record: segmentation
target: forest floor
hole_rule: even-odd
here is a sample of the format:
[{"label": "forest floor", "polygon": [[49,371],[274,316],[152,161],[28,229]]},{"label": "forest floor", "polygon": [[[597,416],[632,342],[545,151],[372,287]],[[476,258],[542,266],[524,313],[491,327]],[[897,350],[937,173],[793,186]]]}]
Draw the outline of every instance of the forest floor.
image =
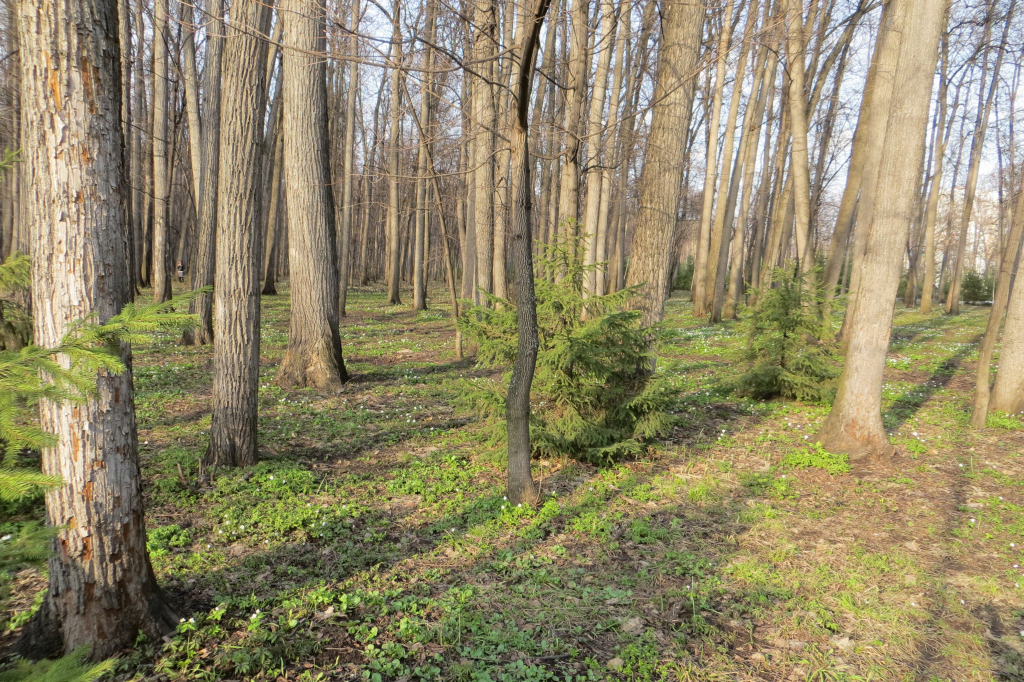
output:
[{"label": "forest floor", "polygon": [[[341,334],[351,380],[337,396],[279,389],[272,380],[287,345],[288,295],[264,298],[260,403],[261,462],[251,470],[216,471],[212,487],[197,487],[198,460],[206,448],[210,420],[211,350],[182,347],[171,337],[135,349],[135,379],[151,553],[157,576],[182,620],[177,633],[159,642],[141,641],[121,658],[119,679],[140,680],[682,680],[1024,680],[1024,431],[1019,420],[1003,417],[980,433],[967,427],[977,349],[988,310],[974,307],[956,318],[898,310],[884,388],[885,420],[899,449],[891,460],[856,463],[849,473],[793,463],[834,462],[809,445],[828,408],[741,399],[729,395],[722,382],[737,373],[744,338],[735,324],[701,325],[679,293],[668,304],[667,324],[677,335],[662,349],[658,368],[675,384],[684,424],[641,459],[601,469],[562,459],[534,461],[546,502],[537,510],[511,508],[503,499],[503,451],[487,445],[474,421],[451,406],[459,382],[494,373],[454,358],[449,310],[440,304],[424,314],[386,305],[379,289],[352,290]],[[20,575],[8,606],[25,609],[43,582],[30,570]]]}]

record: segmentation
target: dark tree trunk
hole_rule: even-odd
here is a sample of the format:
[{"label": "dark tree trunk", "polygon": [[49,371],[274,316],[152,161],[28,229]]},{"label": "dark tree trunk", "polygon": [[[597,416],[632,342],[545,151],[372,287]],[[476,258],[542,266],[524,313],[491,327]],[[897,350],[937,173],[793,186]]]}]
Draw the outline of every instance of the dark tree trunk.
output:
[{"label": "dark tree trunk", "polygon": [[539,345],[532,255],[532,204],[533,186],[530,175],[528,127],[531,84],[540,32],[551,0],[537,0],[532,22],[523,22],[522,41],[519,51],[522,66],[515,89],[515,113],[511,133],[512,203],[512,227],[510,255],[513,264],[518,330],[518,342],[506,403],[506,418],[508,430],[508,470],[507,495],[511,504],[536,504],[540,499],[540,491],[531,475],[530,464],[532,452],[529,429],[530,395]]},{"label": "dark tree trunk", "polygon": [[234,0],[231,9],[231,20],[228,24],[222,74],[223,101],[220,157],[232,160],[219,175],[215,292],[213,408],[209,448],[204,463],[215,466],[241,466],[254,464],[257,452],[258,381],[260,354],[260,279],[262,259],[262,228],[259,218],[257,189],[260,185],[262,133],[265,105],[265,46],[261,45],[260,35],[266,36],[271,7],[256,0]]}]

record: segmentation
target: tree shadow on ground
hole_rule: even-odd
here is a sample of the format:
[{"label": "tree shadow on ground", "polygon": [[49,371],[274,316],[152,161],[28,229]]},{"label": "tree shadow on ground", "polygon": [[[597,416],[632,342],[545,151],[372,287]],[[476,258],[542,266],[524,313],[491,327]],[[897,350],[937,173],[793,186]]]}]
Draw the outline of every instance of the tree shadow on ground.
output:
[{"label": "tree shadow on ground", "polygon": [[955,353],[946,359],[936,368],[922,385],[917,385],[895,398],[889,408],[883,412],[883,422],[887,428],[893,431],[897,430],[917,414],[924,404],[940,391],[946,388],[960,369],[964,358],[972,353],[974,349],[973,344],[962,344]]}]

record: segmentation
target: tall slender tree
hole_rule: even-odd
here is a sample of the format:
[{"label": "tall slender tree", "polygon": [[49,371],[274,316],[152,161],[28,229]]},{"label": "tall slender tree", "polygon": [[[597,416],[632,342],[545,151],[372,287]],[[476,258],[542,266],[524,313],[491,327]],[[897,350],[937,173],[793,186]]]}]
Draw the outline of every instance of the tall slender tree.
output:
[{"label": "tall slender tree", "polygon": [[[224,0],[211,0],[208,7],[208,19],[205,43],[205,63],[203,75],[203,97],[202,104],[205,123],[202,128],[200,159],[200,177],[198,201],[198,220],[193,261],[190,265],[190,278],[193,291],[214,285],[215,276],[219,174],[220,168],[221,70],[224,47],[223,30]],[[183,341],[188,345],[205,345],[213,342],[213,294],[202,294],[191,300],[189,311],[199,317],[199,326],[184,333]]]},{"label": "tall slender tree", "polygon": [[168,0],[156,0],[154,5],[152,86],[153,110],[152,160],[153,206],[152,277],[154,302],[167,301],[171,295],[171,282],[167,260],[169,249],[169,237],[168,216],[171,189],[169,159],[168,92],[168,64],[169,60],[168,43]]},{"label": "tall slender tree", "polygon": [[257,207],[261,168],[262,127],[265,114],[265,42],[260,39],[268,33],[272,7],[259,0],[234,0],[231,5],[222,67],[221,158],[233,160],[219,174],[215,298],[213,405],[209,449],[203,461],[209,466],[242,466],[254,463],[257,455],[258,378],[260,354],[260,283],[263,231]]},{"label": "tall slender tree", "polygon": [[924,156],[931,92],[945,10],[945,0],[891,0],[894,30],[890,39],[899,40],[900,45],[873,210],[865,246],[859,292],[849,316],[849,344],[835,402],[818,435],[825,448],[855,456],[889,454],[891,449],[882,420],[881,407],[882,378],[889,343],[894,301],[898,287],[906,237],[917,208],[918,173]]},{"label": "tall slender tree", "polygon": [[517,295],[516,308],[518,327],[517,351],[506,401],[506,419],[508,426],[508,499],[513,504],[536,504],[540,498],[540,491],[531,477],[530,465],[532,450],[529,431],[530,395],[539,344],[532,255],[532,200],[534,191],[530,170],[529,139],[529,114],[531,85],[541,29],[551,0],[536,0],[531,22],[524,21],[519,51],[521,65],[514,91],[515,115],[511,132],[512,196],[512,218],[511,251]]},{"label": "tall slender tree", "polygon": [[326,65],[326,5],[320,0],[282,0],[280,16],[284,23],[283,100],[284,166],[285,184],[288,189],[287,211],[289,230],[289,268],[291,275],[291,312],[288,350],[276,376],[278,384],[289,388],[310,386],[321,390],[337,391],[346,378],[338,326],[338,296],[334,212],[329,160]]}]

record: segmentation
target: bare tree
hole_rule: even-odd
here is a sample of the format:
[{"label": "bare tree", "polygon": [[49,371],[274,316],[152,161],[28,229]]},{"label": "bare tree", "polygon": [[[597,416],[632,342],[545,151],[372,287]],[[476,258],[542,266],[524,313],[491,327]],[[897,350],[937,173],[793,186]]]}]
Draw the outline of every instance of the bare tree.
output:
[{"label": "bare tree", "polygon": [[632,260],[626,282],[626,286],[639,286],[639,293],[631,304],[643,312],[642,320],[646,325],[662,320],[671,259],[670,250],[682,188],[686,138],[681,132],[689,130],[704,16],[704,3],[687,0],[666,0],[662,7],[662,36],[658,59],[657,78],[646,159],[640,183],[640,195],[632,246]]},{"label": "bare tree", "polygon": [[289,194],[287,204],[289,231],[289,267],[291,274],[291,312],[288,350],[277,374],[276,383],[289,388],[308,386],[327,391],[337,391],[346,378],[338,326],[338,294],[334,214],[329,161],[326,66],[323,56],[326,45],[326,6],[319,0],[282,0],[281,17],[284,22],[285,52],[283,66],[284,175]]},{"label": "bare tree", "polygon": [[171,295],[171,282],[168,269],[168,209],[171,186],[169,176],[167,91],[168,81],[168,0],[155,0],[153,31],[153,144],[152,160],[153,196],[153,240],[152,277],[154,301],[160,302],[168,300]]},{"label": "bare tree", "polygon": [[[193,261],[190,265],[190,277],[193,290],[209,287],[215,283],[215,256],[220,155],[221,75],[221,69],[224,46],[223,0],[212,0],[208,9],[210,19],[207,30],[203,79],[203,110],[205,122],[201,132],[200,168],[197,233]],[[189,311],[199,317],[199,326],[184,333],[183,340],[186,345],[205,345],[213,342],[213,295],[205,294],[196,297],[190,303]]]},{"label": "bare tree", "polygon": [[848,316],[850,322],[848,351],[835,402],[818,436],[827,449],[856,456],[891,453],[891,449],[882,420],[881,409],[882,378],[888,348],[894,301],[899,281],[907,232],[914,219],[917,206],[918,173],[924,156],[932,85],[945,9],[945,0],[892,0],[894,31],[890,39],[899,40],[900,45],[872,216],[864,253],[859,293]]},{"label": "bare tree", "polygon": [[529,98],[540,33],[551,0],[536,0],[531,23],[524,22],[519,52],[522,67],[519,71],[514,93],[515,116],[511,133],[512,193],[512,244],[511,253],[515,277],[518,332],[517,349],[506,401],[506,419],[508,427],[508,479],[507,492],[510,503],[534,505],[540,500],[540,491],[531,477],[530,465],[532,450],[529,431],[530,395],[539,344],[532,258],[532,198],[534,190],[530,175],[529,140]]},{"label": "bare tree", "polygon": [[213,402],[209,449],[204,459],[208,466],[241,466],[254,464],[257,454],[258,377],[260,354],[260,285],[262,230],[257,207],[263,123],[265,110],[266,44],[259,38],[268,34],[271,7],[257,0],[234,0],[225,38],[226,44],[222,69],[223,107],[220,157],[233,160],[219,173],[218,198],[218,237],[216,253]]},{"label": "bare tree", "polygon": [[[47,3],[23,0],[18,4],[21,39],[21,103],[27,191],[23,215],[32,234],[34,341],[45,347],[56,346],[75,321],[94,315],[102,322],[118,313],[130,298],[125,217],[124,147],[120,117],[121,65],[117,31],[117,0],[57,0]],[[177,622],[165,605],[148,559],[137,441],[131,369],[118,375],[103,370],[96,373],[96,393],[80,405],[41,401],[39,425],[58,436],[58,444],[43,451],[43,472],[60,477],[63,483],[46,494],[47,522],[58,531],[49,565],[49,592],[25,633],[26,653],[37,656],[91,646],[93,658],[105,658],[133,644],[140,631],[155,639]],[[130,350],[125,346],[122,358],[130,368]]]}]

